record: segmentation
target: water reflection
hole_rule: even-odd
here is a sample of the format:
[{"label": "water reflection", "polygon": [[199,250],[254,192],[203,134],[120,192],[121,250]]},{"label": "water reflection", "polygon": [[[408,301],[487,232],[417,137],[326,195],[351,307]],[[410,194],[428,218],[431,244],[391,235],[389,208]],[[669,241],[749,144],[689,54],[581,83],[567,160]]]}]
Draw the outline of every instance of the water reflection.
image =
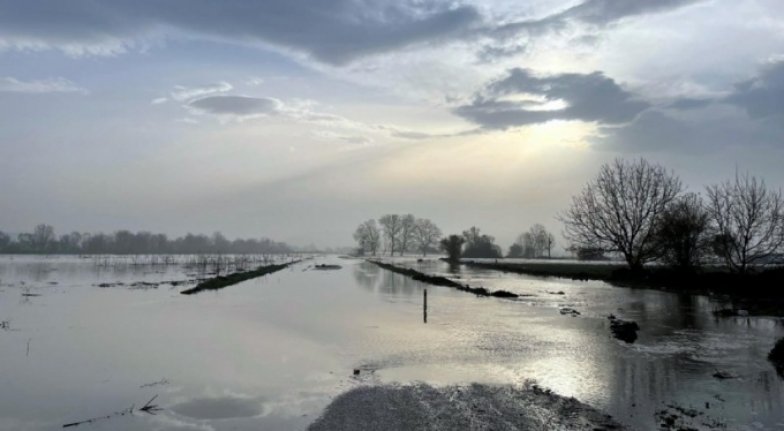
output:
[{"label": "water reflection", "polygon": [[[723,305],[714,298],[641,289],[614,288],[603,283],[539,278],[453,267],[435,260],[405,262],[423,271],[460,277],[460,282],[530,295],[519,301],[478,297],[445,287],[427,286],[363,261],[334,261],[344,267],[335,271],[301,271],[313,262],[212,293],[184,299],[175,289],[134,290],[123,287],[107,289],[94,286],[99,282],[181,279],[187,277],[187,269],[154,270],[136,267],[97,270],[89,261],[51,259],[42,261],[20,259],[13,262],[0,260],[0,320],[11,320],[14,331],[0,331],[0,373],[4,386],[22,389],[0,393],[0,429],[51,429],[69,421],[106,414],[159,393],[158,403],[166,409],[155,418],[140,417],[97,425],[101,429],[124,429],[230,427],[238,429],[303,429],[335,394],[367,382],[522,383],[527,379],[605,410],[637,430],[659,429],[655,413],[671,404],[697,409],[737,430],[754,421],[771,430],[784,419],[778,407],[784,403],[784,385],[764,356],[784,330],[779,319],[751,318],[717,319],[711,311]],[[611,337],[606,316],[611,313],[637,321],[642,328],[637,342],[629,346]],[[46,294],[22,308],[18,302],[21,282]],[[427,325],[422,324],[422,294],[426,286],[431,307]],[[561,316],[558,310],[565,305],[582,311],[581,317]],[[171,385],[139,388],[164,376]],[[723,380],[712,377],[718,369],[733,377]],[[24,353],[29,339],[33,339],[29,357]],[[363,370],[359,379],[351,375],[354,368]]]},{"label": "water reflection", "polygon": [[363,261],[361,264],[353,265],[353,275],[357,284],[370,291],[375,291],[380,280],[381,268],[377,266]]}]

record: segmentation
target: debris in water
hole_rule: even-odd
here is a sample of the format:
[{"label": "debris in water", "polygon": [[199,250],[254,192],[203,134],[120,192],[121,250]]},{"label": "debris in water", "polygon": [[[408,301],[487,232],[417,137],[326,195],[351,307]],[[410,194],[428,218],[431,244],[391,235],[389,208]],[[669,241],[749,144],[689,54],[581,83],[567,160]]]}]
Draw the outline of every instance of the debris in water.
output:
[{"label": "debris in water", "polygon": [[318,264],[314,266],[314,269],[319,270],[337,270],[343,268],[339,265],[331,264]]},{"label": "debris in water", "polygon": [[156,393],[142,408],[136,409],[133,405],[127,409],[121,410],[105,416],[97,417],[65,424],[61,428],[67,428],[74,427],[86,424],[90,424],[102,420],[107,420],[119,416],[132,415],[135,410],[141,411],[153,415],[157,412],[163,410],[159,406],[151,403],[159,396]]},{"label": "debris in water", "polygon": [[571,315],[572,317],[576,317],[581,315],[581,313],[575,309],[566,307],[560,309],[560,314],[565,315]]},{"label": "debris in water", "polygon": [[784,337],[778,340],[778,341],[770,352],[769,351],[768,359],[774,366],[776,370],[780,377],[784,378]]},{"label": "debris in water", "polygon": [[145,388],[163,385],[166,385],[170,383],[166,378],[161,379],[161,380],[153,382],[140,385],[139,388]]},{"label": "debris in water", "polygon": [[637,338],[637,331],[640,329],[638,324],[634,321],[627,321],[618,318],[612,314],[607,317],[610,321],[610,328],[615,338],[619,339],[627,343],[633,343]]},{"label": "debris in water", "polygon": [[725,371],[716,370],[714,374],[712,376],[715,378],[720,380],[729,379],[731,379],[737,377]]}]

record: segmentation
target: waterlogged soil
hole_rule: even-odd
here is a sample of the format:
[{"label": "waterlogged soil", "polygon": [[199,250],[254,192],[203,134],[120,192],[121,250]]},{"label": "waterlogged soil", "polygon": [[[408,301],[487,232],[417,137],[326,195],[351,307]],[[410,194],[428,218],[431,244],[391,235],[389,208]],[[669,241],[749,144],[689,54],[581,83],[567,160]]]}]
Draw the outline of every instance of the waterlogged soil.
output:
[{"label": "waterlogged soil", "polygon": [[[478,296],[447,287],[424,284],[360,260],[318,258],[217,291],[188,296],[179,293],[204,277],[183,266],[97,265],[92,260],[67,257],[0,257],[0,399],[0,429],[27,430],[59,429],[63,424],[107,416],[83,427],[104,430],[302,429],[327,423],[330,402],[344,405],[359,393],[369,405],[394,393],[396,398],[425,393],[433,406],[450,399],[496,408],[502,400],[484,396],[479,388],[518,395],[531,380],[556,394],[607,413],[631,430],[688,429],[777,430],[784,421],[784,385],[765,356],[784,331],[781,320],[767,317],[718,318],[711,312],[726,305],[711,297],[612,287],[604,283],[542,278],[449,266],[436,260],[405,259],[394,263],[490,290],[505,290],[521,296],[513,299]],[[638,322],[640,329],[636,342],[628,344],[611,337],[607,314]],[[152,396],[162,410],[153,415],[137,411]],[[428,289],[428,320],[423,323],[423,290]],[[493,416],[470,408],[465,412],[491,422]],[[330,271],[312,270],[316,264],[341,265]],[[132,288],[140,282],[155,284],[155,288]],[[113,415],[135,406],[133,414]],[[189,283],[163,283],[174,280],[193,280]],[[561,314],[563,308],[580,312]]]}]

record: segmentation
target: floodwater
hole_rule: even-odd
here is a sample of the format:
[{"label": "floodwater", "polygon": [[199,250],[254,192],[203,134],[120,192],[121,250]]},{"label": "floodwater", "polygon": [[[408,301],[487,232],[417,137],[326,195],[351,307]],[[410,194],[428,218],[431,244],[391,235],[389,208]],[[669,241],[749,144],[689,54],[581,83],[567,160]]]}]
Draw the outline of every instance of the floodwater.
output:
[{"label": "floodwater", "polygon": [[[219,290],[188,296],[178,294],[199,276],[183,265],[102,265],[93,260],[70,257],[0,256],[0,321],[6,322],[0,329],[0,430],[60,429],[64,424],[99,418],[71,429],[133,430],[305,429],[335,396],[358,385],[420,381],[436,385],[477,382],[521,385],[530,378],[560,394],[573,397],[607,412],[636,430],[658,429],[657,411],[694,408],[683,420],[695,429],[784,429],[784,384],[765,357],[784,329],[780,319],[764,317],[716,319],[711,311],[724,305],[706,296],[679,295],[653,290],[617,288],[603,283],[523,276],[462,267],[452,270],[437,260],[398,262],[432,273],[441,273],[490,290],[503,289],[526,295],[517,300],[480,297],[445,287],[424,285],[362,261],[327,257],[304,261],[281,271]],[[611,338],[606,314],[636,320],[642,328],[636,343],[630,345]],[[157,394],[153,402],[163,409],[152,414],[124,414],[131,406],[140,407]],[[313,270],[313,264],[342,264],[340,270]],[[428,293],[428,323],[423,323],[423,289]],[[581,311],[577,318],[558,313],[562,306]],[[717,380],[716,370],[733,377]],[[190,283],[159,283],[185,280]]]}]

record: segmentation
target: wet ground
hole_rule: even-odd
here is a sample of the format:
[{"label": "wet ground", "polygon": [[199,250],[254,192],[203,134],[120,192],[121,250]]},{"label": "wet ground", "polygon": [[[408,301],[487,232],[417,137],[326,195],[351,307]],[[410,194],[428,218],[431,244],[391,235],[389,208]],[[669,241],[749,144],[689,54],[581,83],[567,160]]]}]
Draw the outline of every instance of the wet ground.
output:
[{"label": "wet ground", "polygon": [[[328,257],[300,263],[280,272],[215,291],[186,297],[178,292],[194,284],[160,282],[195,279],[199,275],[181,266],[118,265],[99,266],[92,259],[24,257],[0,257],[0,322],[0,376],[0,429],[56,429],[67,423],[110,415],[82,427],[114,430],[305,429],[337,395],[368,384],[425,382],[438,387],[471,382],[520,385],[532,378],[545,387],[605,411],[633,429],[657,429],[674,413],[683,424],[699,429],[784,429],[784,384],[764,357],[784,330],[780,319],[762,317],[718,319],[711,312],[723,304],[708,297],[612,287],[603,283],[540,278],[463,268],[452,271],[443,262],[404,260],[414,268],[431,273],[441,273],[470,284],[528,295],[518,299],[481,298],[445,287],[426,286],[362,261]],[[642,328],[634,345],[610,337],[608,313],[637,321]],[[113,415],[154,397],[162,412]],[[428,288],[428,323],[423,323],[422,296]],[[314,270],[314,264],[338,264],[342,268],[329,271]],[[578,309],[580,316],[561,315],[560,308]],[[716,370],[731,378],[715,378]]]}]

